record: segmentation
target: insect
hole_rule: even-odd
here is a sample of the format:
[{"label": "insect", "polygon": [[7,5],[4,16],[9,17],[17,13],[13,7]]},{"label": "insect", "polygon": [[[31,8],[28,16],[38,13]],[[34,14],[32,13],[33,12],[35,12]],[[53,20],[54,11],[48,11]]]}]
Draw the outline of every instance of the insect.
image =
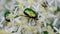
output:
[{"label": "insect", "polygon": [[48,32],[47,31],[43,31],[44,34],[48,34]]},{"label": "insect", "polygon": [[29,17],[31,18],[35,18],[33,19],[37,18],[37,14],[38,15],[35,11],[30,8],[26,8],[24,11],[24,14]]},{"label": "insect", "polygon": [[47,0],[45,3],[44,1],[41,5],[45,8],[46,8],[48,3],[47,4]]},{"label": "insect", "polygon": [[4,15],[6,21],[9,22],[10,22],[10,19],[8,17],[10,13],[9,10],[6,10],[5,14]]},{"label": "insect", "polygon": [[37,24],[32,24],[36,22],[36,20],[38,20],[37,16],[38,18],[38,13],[33,10],[30,8],[26,8],[24,11],[24,13],[28,18],[29,16],[28,21],[31,25],[35,25]]}]

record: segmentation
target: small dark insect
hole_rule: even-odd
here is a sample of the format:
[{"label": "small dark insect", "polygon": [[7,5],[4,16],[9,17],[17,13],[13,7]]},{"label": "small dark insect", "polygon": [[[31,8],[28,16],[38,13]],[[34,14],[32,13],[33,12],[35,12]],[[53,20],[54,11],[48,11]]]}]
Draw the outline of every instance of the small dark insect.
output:
[{"label": "small dark insect", "polygon": [[43,2],[41,5],[45,8],[46,8],[48,3],[46,2],[47,3]]}]

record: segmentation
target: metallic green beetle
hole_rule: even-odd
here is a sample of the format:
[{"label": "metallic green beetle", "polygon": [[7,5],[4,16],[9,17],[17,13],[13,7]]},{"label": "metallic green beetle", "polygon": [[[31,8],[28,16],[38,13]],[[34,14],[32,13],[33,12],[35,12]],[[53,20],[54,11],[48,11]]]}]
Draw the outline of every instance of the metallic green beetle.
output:
[{"label": "metallic green beetle", "polygon": [[6,10],[5,14],[4,15],[6,21],[9,22],[10,22],[10,19],[8,19],[9,14],[10,14],[9,10]]},{"label": "metallic green beetle", "polygon": [[24,10],[24,14],[31,18],[36,18],[37,17],[37,13],[33,10],[31,8],[27,8]]}]

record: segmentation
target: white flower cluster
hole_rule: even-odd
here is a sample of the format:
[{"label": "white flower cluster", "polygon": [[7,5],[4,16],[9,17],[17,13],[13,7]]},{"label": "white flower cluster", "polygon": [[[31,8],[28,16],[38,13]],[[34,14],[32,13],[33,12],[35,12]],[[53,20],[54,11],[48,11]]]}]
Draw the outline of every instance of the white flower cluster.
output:
[{"label": "white flower cluster", "polygon": [[[58,0],[0,0],[0,34],[60,34],[60,1]],[[26,8],[30,8],[35,11],[36,11],[38,15],[37,18],[38,19],[31,18],[25,15],[27,14],[24,14],[24,11]],[[27,11],[27,13],[28,13],[28,12]],[[30,14],[30,16],[31,16],[31,15]]]}]

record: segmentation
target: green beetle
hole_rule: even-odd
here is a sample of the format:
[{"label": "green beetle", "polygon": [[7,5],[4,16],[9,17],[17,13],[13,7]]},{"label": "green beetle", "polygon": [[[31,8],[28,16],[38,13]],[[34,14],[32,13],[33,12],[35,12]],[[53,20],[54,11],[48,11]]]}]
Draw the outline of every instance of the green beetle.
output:
[{"label": "green beetle", "polygon": [[24,10],[24,14],[31,18],[37,18],[37,13],[33,10],[31,8],[27,8]]},{"label": "green beetle", "polygon": [[10,22],[10,19],[8,17],[10,13],[9,10],[6,10],[5,14],[4,15],[6,21],[9,22]]},{"label": "green beetle", "polygon": [[42,31],[41,34],[48,34],[48,32],[46,31]]},{"label": "green beetle", "polygon": [[48,32],[47,31],[43,31],[44,34],[48,34]]}]

